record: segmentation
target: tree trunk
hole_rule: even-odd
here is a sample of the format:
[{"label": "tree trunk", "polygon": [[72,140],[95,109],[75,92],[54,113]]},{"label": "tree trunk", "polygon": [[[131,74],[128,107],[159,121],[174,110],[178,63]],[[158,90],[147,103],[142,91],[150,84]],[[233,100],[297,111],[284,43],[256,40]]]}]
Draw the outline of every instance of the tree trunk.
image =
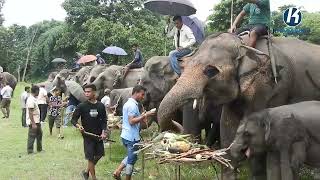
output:
[{"label": "tree trunk", "polygon": [[38,30],[38,27],[37,27],[34,33],[30,43],[28,51],[25,65],[23,74],[22,79],[23,83],[25,80],[26,71],[29,61],[30,54],[32,49],[34,40]]}]

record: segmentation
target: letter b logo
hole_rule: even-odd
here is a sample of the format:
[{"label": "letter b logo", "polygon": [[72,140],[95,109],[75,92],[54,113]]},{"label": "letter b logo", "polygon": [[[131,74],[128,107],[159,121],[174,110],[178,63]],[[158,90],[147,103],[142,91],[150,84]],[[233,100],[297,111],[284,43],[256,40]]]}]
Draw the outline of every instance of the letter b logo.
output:
[{"label": "letter b logo", "polygon": [[294,7],[291,7],[284,11],[283,16],[283,21],[289,26],[296,26],[300,24],[302,20],[302,14],[300,10]]}]

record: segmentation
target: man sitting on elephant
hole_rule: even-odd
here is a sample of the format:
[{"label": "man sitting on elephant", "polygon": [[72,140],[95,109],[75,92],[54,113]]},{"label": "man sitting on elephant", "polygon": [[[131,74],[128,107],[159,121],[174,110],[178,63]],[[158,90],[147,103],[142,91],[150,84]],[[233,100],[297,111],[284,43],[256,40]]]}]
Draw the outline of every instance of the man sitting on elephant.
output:
[{"label": "man sitting on elephant", "polygon": [[[233,23],[232,27],[229,30],[230,34],[236,31],[236,34],[239,34],[244,31],[250,31],[249,42],[248,46],[253,47],[257,46],[256,45],[257,38],[260,36],[267,35],[268,33],[268,25],[270,21],[270,7],[269,0],[244,0],[249,3],[244,6],[243,9],[237,17]],[[243,17],[248,14],[250,15],[248,25],[237,30],[236,29]]]},{"label": "man sitting on elephant", "polygon": [[171,66],[176,73],[180,76],[181,75],[181,71],[177,60],[191,53],[191,48],[196,42],[195,36],[194,35],[191,29],[187,26],[183,24],[181,16],[175,16],[173,19],[176,28],[173,28],[169,33],[168,31],[168,36],[170,37],[174,36],[174,44],[176,49],[172,51],[169,53],[170,61]]},{"label": "man sitting on elephant", "polygon": [[143,57],[138,45],[139,44],[133,44],[132,47],[132,49],[134,53],[134,60],[128,64],[124,67],[124,72],[122,80],[123,79],[124,79],[128,73],[129,70],[131,69],[135,69],[142,68],[143,66]]}]

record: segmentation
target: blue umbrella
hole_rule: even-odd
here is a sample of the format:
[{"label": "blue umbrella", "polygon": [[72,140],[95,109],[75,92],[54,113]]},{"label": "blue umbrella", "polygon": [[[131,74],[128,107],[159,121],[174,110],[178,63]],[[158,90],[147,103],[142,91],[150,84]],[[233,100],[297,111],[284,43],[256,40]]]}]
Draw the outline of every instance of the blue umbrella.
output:
[{"label": "blue umbrella", "polygon": [[116,46],[110,46],[106,48],[101,52],[108,54],[116,55],[120,56],[124,56],[128,54],[121,48]]},{"label": "blue umbrella", "polygon": [[202,23],[197,17],[193,16],[182,16],[182,20],[184,24],[188,26],[192,31],[193,32],[195,37],[198,44],[200,44],[204,41],[205,37],[203,21]]}]

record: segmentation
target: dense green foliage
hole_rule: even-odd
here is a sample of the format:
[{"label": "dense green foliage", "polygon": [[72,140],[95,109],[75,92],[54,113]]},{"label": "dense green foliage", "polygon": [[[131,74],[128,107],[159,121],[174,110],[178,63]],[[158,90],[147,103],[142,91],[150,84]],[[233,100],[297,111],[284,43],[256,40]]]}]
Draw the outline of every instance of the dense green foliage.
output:
[{"label": "dense green foliage", "polygon": [[[303,40],[305,40],[313,43],[320,44],[320,35],[319,37],[320,29],[320,13],[315,13],[303,12],[303,17],[302,22],[299,26],[295,27],[288,27],[283,21],[283,11],[290,7],[295,7],[295,5],[285,5],[280,7],[279,7],[277,11],[272,12],[272,16],[271,29],[275,30],[273,35],[280,36],[294,36]],[[231,9],[231,0],[223,0],[213,8],[213,14],[209,18],[210,21],[208,29],[209,32],[227,31],[230,27]],[[233,21],[246,3],[243,1],[234,1],[233,12]],[[242,26],[248,22],[245,18],[240,26]]]},{"label": "dense green foliage", "polygon": [[[147,10],[142,8],[142,2],[139,0],[123,1],[115,0],[66,0],[62,5],[67,13],[66,22],[50,21],[45,21],[33,25],[29,27],[14,25],[7,28],[0,26],[0,65],[8,71],[16,73],[19,66],[21,73],[24,67],[28,52],[30,50],[30,59],[27,70],[27,76],[36,76],[46,74],[54,68],[51,60],[57,57],[61,57],[67,59],[70,66],[72,63],[72,57],[74,57],[76,52],[80,52],[84,54],[95,54],[100,53],[106,46],[115,45],[121,47],[126,50],[129,55],[120,59],[124,64],[132,60],[131,46],[134,42],[139,44],[146,59],[156,55],[164,55],[164,45],[165,39],[163,34],[164,22],[159,15],[156,15]],[[108,62],[114,57],[104,55]]]}]

